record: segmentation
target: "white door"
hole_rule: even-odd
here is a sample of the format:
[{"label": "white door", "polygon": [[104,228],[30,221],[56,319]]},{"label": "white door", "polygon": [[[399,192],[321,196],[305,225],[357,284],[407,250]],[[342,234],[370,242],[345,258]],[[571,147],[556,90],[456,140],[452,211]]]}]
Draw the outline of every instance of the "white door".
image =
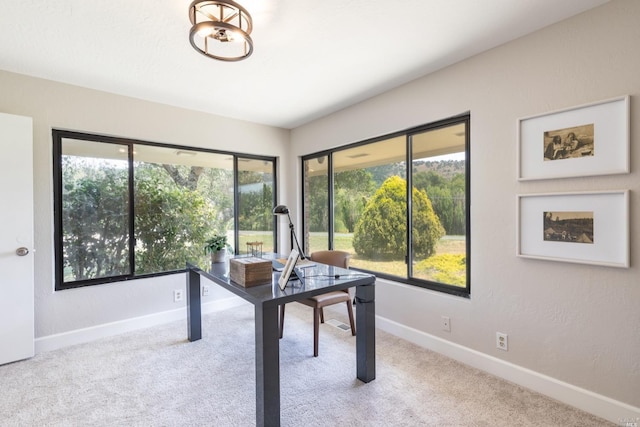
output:
[{"label": "white door", "polygon": [[32,118],[0,113],[0,365],[34,356],[34,275],[33,238],[33,189]]}]

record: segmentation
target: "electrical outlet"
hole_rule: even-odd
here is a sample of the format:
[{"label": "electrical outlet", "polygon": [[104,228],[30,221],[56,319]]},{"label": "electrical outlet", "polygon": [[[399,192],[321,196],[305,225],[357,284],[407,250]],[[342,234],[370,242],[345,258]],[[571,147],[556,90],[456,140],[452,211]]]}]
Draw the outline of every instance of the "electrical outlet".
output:
[{"label": "electrical outlet", "polygon": [[508,351],[508,335],[504,333],[496,332],[496,347],[501,350],[506,351]]},{"label": "electrical outlet", "polygon": [[183,291],[181,290],[174,290],[174,302],[179,302],[183,300]]},{"label": "electrical outlet", "polygon": [[451,329],[450,318],[446,316],[441,316],[441,326],[443,331],[451,332]]},{"label": "electrical outlet", "polygon": [[202,289],[202,296],[207,296],[209,295],[210,287],[208,286],[203,286]]}]

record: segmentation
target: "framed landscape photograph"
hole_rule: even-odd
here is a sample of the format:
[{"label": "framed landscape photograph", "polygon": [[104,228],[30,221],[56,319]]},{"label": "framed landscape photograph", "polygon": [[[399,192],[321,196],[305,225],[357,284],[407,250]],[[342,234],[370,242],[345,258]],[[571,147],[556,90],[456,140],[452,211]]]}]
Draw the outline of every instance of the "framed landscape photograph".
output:
[{"label": "framed landscape photograph", "polygon": [[628,268],[629,264],[629,226],[628,189],[619,191],[517,195],[517,256],[529,258]]},{"label": "framed landscape photograph", "polygon": [[630,172],[629,159],[629,107],[630,103],[629,95],[608,100],[520,119],[518,121],[518,180],[531,180],[625,173]]}]

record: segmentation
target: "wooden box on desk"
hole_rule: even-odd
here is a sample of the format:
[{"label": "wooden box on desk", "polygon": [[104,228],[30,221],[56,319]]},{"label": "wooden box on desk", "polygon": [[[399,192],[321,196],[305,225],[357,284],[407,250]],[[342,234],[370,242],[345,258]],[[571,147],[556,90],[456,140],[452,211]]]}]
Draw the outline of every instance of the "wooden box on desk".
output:
[{"label": "wooden box on desk", "polygon": [[245,287],[249,287],[263,284],[270,283],[272,279],[272,262],[261,258],[253,257],[247,257],[243,258],[231,258],[229,262],[230,264],[230,279],[235,282]]}]

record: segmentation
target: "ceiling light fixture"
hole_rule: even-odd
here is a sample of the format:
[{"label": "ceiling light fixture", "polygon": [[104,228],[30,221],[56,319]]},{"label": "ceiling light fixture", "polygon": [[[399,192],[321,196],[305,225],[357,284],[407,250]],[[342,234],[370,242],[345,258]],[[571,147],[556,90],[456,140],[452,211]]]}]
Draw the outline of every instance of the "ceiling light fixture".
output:
[{"label": "ceiling light fixture", "polygon": [[197,0],[192,2],[189,8],[189,17],[192,24],[190,32],[190,43],[197,51],[208,57],[224,61],[239,61],[250,56],[253,51],[253,44],[250,34],[252,30],[252,19],[245,8],[231,0]]}]

